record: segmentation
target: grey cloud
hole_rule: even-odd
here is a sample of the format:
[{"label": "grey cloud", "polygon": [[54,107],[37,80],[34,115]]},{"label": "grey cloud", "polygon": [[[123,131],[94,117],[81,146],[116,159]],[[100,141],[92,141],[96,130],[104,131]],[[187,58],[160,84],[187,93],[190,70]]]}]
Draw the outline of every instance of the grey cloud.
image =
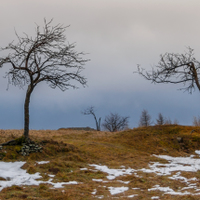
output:
[{"label": "grey cloud", "polygon": [[[35,23],[42,25],[44,16],[48,19],[54,18],[54,24],[59,23],[70,26],[65,33],[69,42],[77,42],[76,50],[88,53],[85,57],[92,60],[86,64],[83,74],[88,78],[88,87],[77,90],[68,90],[64,93],[58,90],[52,90],[45,84],[40,85],[33,93],[31,101],[31,128],[59,128],[59,126],[76,126],[93,125],[93,119],[81,116],[80,111],[88,106],[93,105],[97,108],[97,113],[103,117],[111,112],[118,112],[122,115],[130,115],[130,127],[137,126],[142,109],[147,109],[154,119],[160,111],[164,115],[178,119],[180,123],[191,124],[193,115],[198,115],[198,107],[197,109],[199,95],[197,90],[192,96],[177,90],[180,86],[168,85],[152,85],[147,81],[132,72],[137,69],[137,64],[141,64],[142,67],[149,69],[158,62],[160,53],[171,52],[177,52],[181,53],[185,50],[185,46],[190,46],[195,49],[197,60],[200,49],[198,42],[200,31],[198,24],[200,2],[196,0],[186,1],[188,0],[170,0],[166,1],[154,0],[149,1],[139,0],[129,1],[131,0],[86,0],[82,1],[74,0],[49,0],[51,1],[44,0],[26,1],[22,0],[14,1],[9,0],[1,2],[1,10],[0,17],[1,31],[0,46],[4,46],[15,39],[14,28],[21,36],[24,32],[33,36],[35,29]],[[0,68],[0,89],[2,96],[0,100],[0,110],[3,114],[2,121],[2,128],[13,128],[23,126],[23,103],[25,95],[25,90],[20,90],[12,86],[6,92],[7,80],[1,78],[6,70]],[[20,116],[16,121],[16,116]]]}]

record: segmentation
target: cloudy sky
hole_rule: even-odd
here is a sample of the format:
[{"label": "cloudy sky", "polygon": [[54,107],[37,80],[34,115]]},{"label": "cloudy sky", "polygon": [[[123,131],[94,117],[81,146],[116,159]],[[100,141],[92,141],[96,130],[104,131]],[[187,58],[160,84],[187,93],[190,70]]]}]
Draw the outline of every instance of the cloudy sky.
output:
[{"label": "cloudy sky", "polygon": [[[133,72],[137,70],[137,64],[148,70],[159,61],[159,55],[166,52],[183,53],[188,45],[195,50],[195,57],[200,60],[200,46],[199,42],[200,34],[200,28],[199,24],[200,16],[200,0],[92,0],[36,0],[32,1],[20,0],[15,1],[11,0],[1,0],[0,22],[1,28],[0,46],[4,48],[9,42],[16,40],[15,33],[15,29],[20,36],[25,32],[29,35],[34,35],[35,31],[35,24],[43,26],[44,17],[48,20],[53,19],[54,26],[59,23],[70,26],[66,31],[67,40],[71,43],[76,42],[76,50],[89,53],[84,57],[91,60],[85,65],[85,69],[82,74],[87,78],[87,87],[83,88],[80,84],[78,90],[71,89],[63,92],[58,89],[54,90],[43,84],[37,86],[32,95],[30,106],[30,129],[57,129],[61,127],[79,127],[86,126],[95,127],[94,119],[90,116],[81,115],[81,111],[90,106],[95,106],[97,117],[102,117],[102,119],[111,112],[130,117],[129,124],[130,128],[137,127],[142,110],[146,108],[154,121],[160,112],[166,117],[172,120],[178,120],[181,125],[192,125],[193,117],[200,115],[200,107],[199,105],[200,95],[197,90],[191,95],[178,90],[183,85],[152,84]],[[0,69],[0,90],[1,94],[0,103],[0,129],[23,129],[23,106],[26,89],[22,90],[11,85],[7,91],[7,79],[3,78],[7,69]]]}]

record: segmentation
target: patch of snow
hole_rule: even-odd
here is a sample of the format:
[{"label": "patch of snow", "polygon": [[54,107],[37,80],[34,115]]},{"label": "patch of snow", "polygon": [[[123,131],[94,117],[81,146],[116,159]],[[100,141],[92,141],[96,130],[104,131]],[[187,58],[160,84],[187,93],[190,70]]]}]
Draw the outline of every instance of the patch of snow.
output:
[{"label": "patch of snow", "polygon": [[175,191],[168,187],[161,187],[158,185],[156,185],[152,188],[147,190],[150,191],[157,190],[165,192],[173,192]]},{"label": "patch of snow", "polygon": [[157,196],[153,196],[153,197],[150,198],[152,199],[159,199],[161,197]]},{"label": "patch of snow", "polygon": [[80,170],[88,170],[88,168],[80,168]]},{"label": "patch of snow", "polygon": [[35,180],[40,178],[42,177],[38,174],[40,173],[30,174],[29,174],[26,172],[27,171],[20,168],[26,163],[24,162],[0,162],[0,176],[8,181],[0,181],[0,192],[3,188],[10,187],[13,185],[39,185],[39,182]]},{"label": "patch of snow", "polygon": [[138,194],[135,194],[127,196],[127,198],[134,198],[132,197],[138,196]]},{"label": "patch of snow", "polygon": [[131,181],[127,181],[117,180],[117,182],[120,182],[124,184],[129,184],[130,182]]},{"label": "patch of snow", "polygon": [[56,182],[58,183],[50,182],[53,180],[51,179],[48,181],[41,181],[41,183],[48,183],[54,186],[53,187],[52,189],[57,188],[63,188],[65,184],[66,185],[72,185],[70,184],[75,185],[79,183],[75,181],[63,182]]},{"label": "patch of snow", "polygon": [[106,183],[109,181],[103,181],[103,179],[92,179],[93,181]]},{"label": "patch of snow", "polygon": [[109,190],[112,196],[113,195],[118,194],[126,191],[130,189],[127,187],[108,187]]},{"label": "patch of snow", "polygon": [[95,188],[91,194],[95,195],[97,192],[97,190]]},{"label": "patch of snow", "polygon": [[97,198],[102,199],[104,198],[104,195],[103,195],[94,196]]},{"label": "patch of snow", "polygon": [[40,164],[46,164],[50,162],[51,161],[38,161],[35,163]]},{"label": "patch of snow", "polygon": [[4,178],[7,181],[0,181],[0,192],[3,188],[10,187],[13,185],[19,185],[17,186],[26,185],[38,185],[42,183],[48,183],[52,185],[53,185],[54,188],[61,188],[64,186],[62,185],[71,184],[79,184],[75,181],[67,182],[53,183],[51,179],[47,181],[42,181],[36,180],[43,177],[38,173],[38,172],[34,174],[30,174],[26,172],[27,171],[20,168],[26,163],[24,162],[0,162],[0,177]]},{"label": "patch of snow", "polygon": [[142,178],[142,176],[139,176],[136,172],[134,173],[135,177]]},{"label": "patch of snow", "polygon": [[196,150],[195,153],[199,155],[200,155],[200,150]]},{"label": "patch of snow", "polygon": [[141,188],[132,188],[133,190],[137,190]]},{"label": "patch of snow", "polygon": [[106,166],[104,166],[93,164],[88,165],[94,167],[96,167],[94,168],[98,170],[106,173],[110,175],[107,176],[107,179],[112,180],[119,176],[128,175],[130,175],[136,170],[132,169],[128,168],[129,169],[111,169]]},{"label": "patch of snow", "polygon": [[54,177],[56,176],[54,175],[48,174],[48,176],[53,178]]},{"label": "patch of snow", "polygon": [[152,188],[147,190],[150,191],[155,190],[159,190],[160,191],[165,193],[163,194],[177,195],[188,195],[192,193],[185,191],[187,192],[175,192],[174,190],[169,187],[161,187],[158,185],[156,185]]},{"label": "patch of snow", "polygon": [[165,155],[153,155],[159,158],[165,159],[166,160],[170,162],[166,164],[164,164],[157,162],[152,163],[154,164],[149,164],[150,169],[143,169],[139,170],[147,173],[155,173],[158,175],[169,175],[173,172],[177,171],[177,172],[181,171],[194,172],[198,171],[200,168],[200,159],[195,159],[191,157],[173,157]]},{"label": "patch of snow", "polygon": [[[135,176],[141,178],[142,176],[137,175],[137,172],[150,173],[154,173],[158,175],[167,176],[168,176],[168,178],[172,180],[176,180],[182,182],[186,184],[186,186],[182,188],[179,188],[178,191],[175,191],[169,187],[160,187],[159,185],[155,185],[154,187],[149,189],[148,191],[157,190],[158,190],[165,193],[163,194],[180,195],[200,195],[199,190],[200,192],[200,188],[198,188],[197,183],[198,179],[195,177],[191,178],[187,178],[181,175],[182,170],[183,171],[190,172],[197,172],[200,168],[200,159],[194,158],[196,156],[192,155],[188,157],[174,157],[166,155],[152,155],[154,156],[168,161],[168,163],[164,163],[154,162],[149,163],[149,168],[144,168],[136,170],[128,168],[126,170],[124,166],[121,166],[122,169],[111,169],[106,166],[99,165],[93,164],[89,166],[96,168],[95,169],[103,172],[108,174],[107,177],[110,181],[114,180],[116,177],[134,174]],[[124,184],[129,184],[129,181],[125,182],[121,180],[116,180]],[[200,155],[200,150],[196,151],[195,152],[195,153]],[[186,190],[191,190],[191,189],[195,190],[194,192],[188,191]],[[175,172],[177,173],[171,176],[170,175]],[[98,182],[103,181],[101,178]],[[112,191],[112,187],[110,187],[111,192]]]}]

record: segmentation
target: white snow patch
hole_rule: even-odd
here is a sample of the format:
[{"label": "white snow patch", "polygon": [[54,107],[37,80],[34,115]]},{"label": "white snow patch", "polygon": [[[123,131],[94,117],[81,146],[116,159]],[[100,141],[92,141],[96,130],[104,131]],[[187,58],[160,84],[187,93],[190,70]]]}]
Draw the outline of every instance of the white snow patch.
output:
[{"label": "white snow patch", "polygon": [[200,150],[196,150],[195,153],[199,155],[200,155]]},{"label": "white snow patch", "polygon": [[54,177],[56,176],[54,175],[48,174],[48,176],[53,178]]},{"label": "white snow patch", "polygon": [[157,196],[153,196],[153,197],[150,198],[152,199],[159,199],[161,197]]},{"label": "white snow patch", "polygon": [[55,183],[51,182],[52,180],[51,178],[50,180],[45,182],[46,181],[42,181],[42,183],[47,183],[52,184],[54,188],[52,189],[57,188],[63,188],[64,186],[62,185],[75,185],[79,183],[75,181],[63,182],[59,182]]},{"label": "white snow patch", "polygon": [[91,194],[95,195],[97,192],[97,190],[95,188]]},{"label": "white snow patch", "polygon": [[91,179],[96,182],[100,182],[107,183],[109,181],[105,181],[102,179]]},{"label": "white snow patch", "polygon": [[108,187],[109,190],[112,196],[113,195],[118,194],[126,191],[130,189],[127,187]]},{"label": "white snow patch", "polygon": [[129,184],[130,182],[131,181],[127,181],[117,180],[117,182],[120,182],[124,184]]},{"label": "white snow patch", "polygon": [[[166,176],[170,179],[175,180],[182,182],[186,184],[186,186],[175,191],[169,187],[161,187],[158,185],[156,185],[152,188],[148,189],[148,191],[157,190],[161,191],[165,194],[176,195],[200,195],[199,190],[200,192],[200,188],[198,188],[197,183],[198,179],[195,177],[191,178],[187,178],[181,175],[182,170],[183,171],[190,172],[197,172],[200,168],[200,159],[196,158],[195,157],[194,159],[195,155],[191,155],[188,157],[174,157],[166,155],[152,155],[154,156],[168,161],[168,163],[164,163],[154,162],[150,163],[148,169],[144,168],[137,170],[129,168],[127,169],[126,170],[124,166],[121,166],[121,169],[111,169],[106,166],[101,165],[91,164],[89,166],[93,167],[97,170],[101,171],[108,174],[106,178],[112,181],[116,178],[122,176],[134,174],[136,178],[137,177],[142,178],[136,173],[139,172],[150,173],[154,173],[158,175]],[[129,184],[129,180],[125,182],[121,180],[116,180],[124,184]],[[111,186],[110,189],[111,193],[114,193],[115,189]],[[194,152],[200,156],[200,150],[197,150]],[[103,181],[102,179],[98,180],[93,179],[95,180],[93,181]],[[160,197],[152,197],[152,199],[155,199]],[[175,172],[177,172],[171,176],[170,175]],[[190,191],[193,189],[193,192]],[[131,189],[135,189],[137,188],[133,188]]]},{"label": "white snow patch", "polygon": [[132,198],[136,196],[138,196],[138,194],[135,194],[127,196],[128,198]]},{"label": "white snow patch", "polygon": [[78,184],[78,183],[74,181],[68,182],[53,183],[52,180],[54,179],[50,179],[47,181],[42,181],[36,180],[43,177],[38,173],[38,172],[34,174],[30,174],[26,172],[27,171],[20,168],[26,163],[24,162],[0,162],[0,177],[4,178],[7,181],[0,181],[0,192],[3,188],[10,187],[13,185],[19,185],[17,186],[26,185],[38,185],[42,183],[48,183],[52,185],[53,185],[54,188],[61,188],[66,184]]},{"label": "white snow patch", "polygon": [[105,197],[103,195],[94,196],[97,198],[102,199]]},{"label": "white snow patch", "polygon": [[88,168],[80,168],[80,170],[85,171],[83,170],[88,170]]},{"label": "white snow patch", "polygon": [[130,168],[126,169],[110,169],[106,166],[104,166],[93,164],[88,165],[91,166],[96,167],[94,168],[98,170],[106,173],[110,175],[107,176],[107,179],[112,180],[119,176],[127,175],[131,175],[135,170]]},{"label": "white snow patch", "polygon": [[46,164],[50,162],[51,161],[38,161],[35,163],[40,164]]}]

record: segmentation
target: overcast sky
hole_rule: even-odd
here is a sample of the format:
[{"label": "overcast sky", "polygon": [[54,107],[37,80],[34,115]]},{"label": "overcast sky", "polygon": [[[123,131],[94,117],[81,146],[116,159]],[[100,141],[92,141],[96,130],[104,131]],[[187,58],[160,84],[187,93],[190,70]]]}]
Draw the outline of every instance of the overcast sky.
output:
[{"label": "overcast sky", "polygon": [[[90,116],[84,116],[80,112],[90,106],[95,106],[97,117],[102,117],[102,119],[111,112],[130,117],[129,122],[130,128],[137,127],[143,109],[147,109],[154,122],[160,112],[166,117],[172,120],[178,120],[181,125],[192,125],[193,117],[200,115],[200,107],[199,105],[200,95],[197,90],[191,95],[178,90],[183,85],[152,84],[133,72],[137,70],[137,64],[148,70],[159,62],[159,55],[166,52],[183,53],[188,45],[195,50],[195,57],[200,60],[200,28],[199,24],[200,16],[200,0],[92,0],[36,0],[32,1],[22,0],[1,0],[0,22],[1,28],[0,46],[4,48],[9,42],[16,40],[15,33],[15,29],[20,36],[25,32],[29,35],[34,35],[36,24],[43,26],[44,17],[48,20],[53,19],[54,26],[59,23],[70,26],[66,31],[67,40],[71,43],[76,42],[76,50],[88,53],[85,57],[91,61],[85,64],[85,69],[82,74],[87,78],[87,88],[77,84],[80,88],[76,90],[71,89],[63,92],[58,89],[54,90],[50,88],[45,84],[38,85],[32,94],[30,106],[30,129],[57,129],[63,127],[81,127],[86,126],[95,127],[94,119]],[[0,69],[0,90],[1,94],[0,103],[0,129],[23,129],[23,107],[26,89],[22,90],[11,85],[7,91],[7,79],[4,78],[6,69]]]}]

